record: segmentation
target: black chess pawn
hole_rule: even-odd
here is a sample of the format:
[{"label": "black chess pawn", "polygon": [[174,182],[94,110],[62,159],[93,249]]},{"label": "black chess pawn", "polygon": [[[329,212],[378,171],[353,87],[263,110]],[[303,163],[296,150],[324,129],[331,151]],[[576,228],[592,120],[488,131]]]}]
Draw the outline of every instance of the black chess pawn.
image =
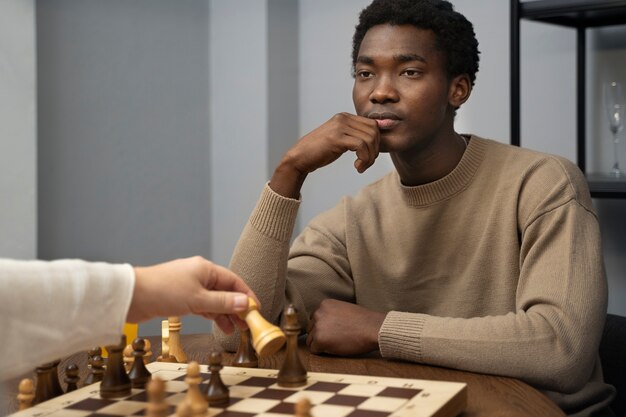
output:
[{"label": "black chess pawn", "polygon": [[61,387],[58,375],[58,366],[61,360],[59,360],[42,365],[36,368],[36,387],[34,403],[37,404],[56,397],[64,393]]},{"label": "black chess pawn", "polygon": [[283,329],[286,335],[287,341],[285,358],[277,377],[277,382],[279,386],[286,387],[298,387],[306,384],[307,378],[307,372],[300,360],[298,353],[298,338],[301,328],[298,322],[296,311],[292,304],[285,309],[284,316],[284,325]]},{"label": "black chess pawn", "polygon": [[[99,347],[94,347],[87,352],[88,358],[88,363],[87,367],[89,371],[87,376],[84,381],[84,386],[89,385],[102,380],[102,376],[104,372],[104,363],[102,357],[102,349]],[[98,360],[98,367],[96,370],[94,367],[94,361],[97,356]]]},{"label": "black chess pawn", "polygon": [[151,378],[151,374],[146,367],[144,362],[145,346],[145,341],[141,338],[136,338],[132,343],[133,355],[134,359],[132,367],[128,375],[131,381],[132,388],[138,388],[143,389],[150,380]]},{"label": "black chess pawn", "polygon": [[90,371],[84,381],[84,386],[86,386],[98,382],[102,381],[105,371],[104,358],[100,355],[95,355],[91,360],[91,366]]},{"label": "black chess pawn", "polygon": [[252,342],[250,330],[246,329],[240,331],[240,343],[237,351],[234,357],[231,365],[234,366],[239,367],[258,368],[258,357],[254,349]]},{"label": "black chess pawn", "polygon": [[120,344],[116,345],[106,346],[109,354],[107,366],[100,387],[100,396],[103,398],[115,398],[130,395],[131,391],[131,382],[125,370],[123,360],[123,350],[126,345],[126,336],[122,334]]},{"label": "black chess pawn", "polygon": [[223,382],[220,375],[220,370],[224,367],[221,365],[222,355],[218,352],[212,352],[209,359],[209,370],[211,374],[209,382],[206,391],[206,395],[210,406],[219,406],[228,404],[229,400],[229,390]]},{"label": "black chess pawn", "polygon": [[66,366],[64,382],[67,384],[66,392],[74,391],[77,389],[79,380],[80,380],[78,366],[75,364],[70,364]]}]

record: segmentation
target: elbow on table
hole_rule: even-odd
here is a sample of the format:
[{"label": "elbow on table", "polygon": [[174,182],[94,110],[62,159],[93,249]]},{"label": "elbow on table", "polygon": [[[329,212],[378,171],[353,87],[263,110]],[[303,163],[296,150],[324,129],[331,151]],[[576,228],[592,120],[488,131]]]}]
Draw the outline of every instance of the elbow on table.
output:
[{"label": "elbow on table", "polygon": [[535,369],[535,375],[531,376],[532,384],[538,388],[568,394],[574,393],[579,391],[587,384],[592,373],[596,356],[582,350],[570,351],[565,354],[561,353],[556,353],[553,355],[545,355],[544,359],[537,362]]}]

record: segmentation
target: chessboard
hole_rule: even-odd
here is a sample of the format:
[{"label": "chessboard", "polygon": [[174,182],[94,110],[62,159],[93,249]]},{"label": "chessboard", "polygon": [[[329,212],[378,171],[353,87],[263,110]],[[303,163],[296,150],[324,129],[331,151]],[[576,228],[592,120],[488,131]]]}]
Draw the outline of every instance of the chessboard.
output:
[{"label": "chessboard", "polygon": [[[228,404],[218,407],[209,405],[208,417],[277,417],[294,416],[294,405],[304,397],[312,404],[311,417],[455,417],[465,409],[467,398],[466,384],[462,383],[411,379],[308,372],[306,385],[295,388],[278,387],[276,370],[224,366],[220,372],[222,380],[229,390],[230,398]],[[144,415],[148,404],[147,395],[145,389],[133,389],[130,395],[121,398],[105,399],[100,396],[100,383],[97,382],[36,405],[11,416],[16,417],[41,417],[45,416],[84,417],[128,416]],[[185,398],[188,386],[185,381],[187,365],[178,363],[152,362],[146,366],[153,376],[166,381],[166,401],[169,406],[169,416],[176,416],[176,406]],[[202,380],[200,388],[208,383],[210,373],[206,365],[200,365]]]}]

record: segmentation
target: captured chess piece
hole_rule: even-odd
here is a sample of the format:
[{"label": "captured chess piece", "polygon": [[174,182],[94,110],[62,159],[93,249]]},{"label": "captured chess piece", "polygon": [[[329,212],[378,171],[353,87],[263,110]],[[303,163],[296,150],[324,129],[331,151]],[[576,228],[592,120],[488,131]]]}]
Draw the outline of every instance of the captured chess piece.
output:
[{"label": "captured chess piece", "polygon": [[36,387],[34,403],[38,404],[63,394],[64,393],[59,382],[58,371],[59,360],[42,365],[36,368],[36,377],[37,375]]},{"label": "captured chess piece", "polygon": [[256,368],[258,367],[258,358],[252,344],[250,329],[240,330],[240,341],[239,346],[235,355],[232,361],[231,366],[241,367]]},{"label": "captured chess piece", "polygon": [[133,350],[134,361],[131,369],[128,375],[131,381],[132,388],[138,388],[143,389],[150,380],[152,375],[146,367],[144,362],[145,346],[145,341],[141,338],[136,338],[131,345]]},{"label": "captured chess piece", "polygon": [[115,398],[130,395],[131,391],[131,382],[125,370],[123,360],[123,350],[126,345],[126,336],[122,334],[120,344],[106,347],[109,354],[107,366],[100,387],[100,396],[103,398]]},{"label": "captured chess piece", "polygon": [[258,305],[250,296],[247,311],[239,314],[239,317],[246,322],[251,332],[253,346],[257,353],[261,357],[270,355],[278,351],[285,343],[285,335],[277,326],[273,325],[263,318],[258,309]]},{"label": "captured chess piece", "polygon": [[19,406],[19,411],[27,409],[31,407],[35,397],[34,390],[34,385],[32,379],[28,378],[21,380],[18,387],[18,392],[17,399]]},{"label": "captured chess piece", "polygon": [[193,361],[188,364],[187,373],[185,380],[188,386],[187,394],[184,401],[188,403],[191,409],[191,415],[195,417],[198,416],[204,416],[208,410],[208,403],[204,396],[201,392],[199,386],[202,380],[199,364]]},{"label": "captured chess piece", "polygon": [[212,352],[209,359],[209,369],[211,374],[206,393],[210,406],[219,406],[228,404],[229,400],[229,390],[223,382],[220,375],[220,370],[224,367],[221,365],[222,355],[218,352]]},{"label": "captured chess piece", "polygon": [[169,348],[169,354],[175,358],[178,363],[187,363],[188,361],[186,353],[184,352],[180,338],[180,333],[182,326],[179,316],[173,316],[168,318],[169,330],[169,340],[168,344]]},{"label": "captured chess piece", "polygon": [[170,342],[170,331],[169,320],[162,320],[161,324],[162,334],[162,345],[161,354],[157,357],[156,361],[161,362],[177,362],[176,358],[171,354],[169,340]]},{"label": "captured chess piece", "polygon": [[78,388],[78,383],[80,379],[78,366],[75,364],[70,364],[66,366],[64,382],[66,383],[66,393],[74,391]]},{"label": "captured chess piece", "polygon": [[149,417],[166,417],[169,413],[169,405],[165,400],[165,381],[156,376],[148,382],[146,390],[147,390],[148,402],[145,416]]},{"label": "captured chess piece", "polygon": [[298,337],[300,333],[301,327],[298,322],[296,310],[293,305],[289,305],[284,312],[284,329],[287,339],[287,344],[284,361],[281,368],[278,373],[277,380],[278,385],[284,387],[298,387],[306,384],[307,378],[307,372],[300,360],[298,352]]}]

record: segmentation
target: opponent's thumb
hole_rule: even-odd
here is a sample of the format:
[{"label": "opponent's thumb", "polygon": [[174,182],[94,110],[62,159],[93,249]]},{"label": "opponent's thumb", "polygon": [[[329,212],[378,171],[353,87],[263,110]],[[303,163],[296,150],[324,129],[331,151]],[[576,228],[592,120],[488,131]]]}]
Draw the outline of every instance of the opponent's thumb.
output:
[{"label": "opponent's thumb", "polygon": [[246,294],[226,291],[207,291],[203,296],[201,308],[203,313],[230,314],[240,313],[246,311],[248,306],[248,297]]}]

